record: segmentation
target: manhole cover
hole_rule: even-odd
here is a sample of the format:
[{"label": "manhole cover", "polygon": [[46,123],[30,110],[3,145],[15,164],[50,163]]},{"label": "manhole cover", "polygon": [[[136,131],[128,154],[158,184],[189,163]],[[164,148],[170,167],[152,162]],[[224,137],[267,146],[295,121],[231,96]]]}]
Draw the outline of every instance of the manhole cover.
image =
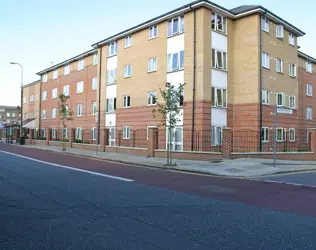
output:
[{"label": "manhole cover", "polygon": [[233,173],[239,173],[244,171],[239,169],[233,168],[228,169],[226,170]]}]

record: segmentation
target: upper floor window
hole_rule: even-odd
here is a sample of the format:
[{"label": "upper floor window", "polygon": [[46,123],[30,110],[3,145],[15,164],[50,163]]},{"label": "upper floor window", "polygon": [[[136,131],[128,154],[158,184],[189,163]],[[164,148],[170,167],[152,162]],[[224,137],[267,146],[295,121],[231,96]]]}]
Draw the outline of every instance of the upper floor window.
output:
[{"label": "upper floor window", "polygon": [[306,119],[308,120],[312,120],[312,108],[310,107],[306,107]]},{"label": "upper floor window", "polygon": [[150,105],[155,105],[156,103],[156,92],[148,92],[147,97],[147,104]]},{"label": "upper floor window", "polygon": [[82,58],[83,59],[79,59],[78,62],[77,70],[80,71],[78,70],[83,70],[84,68],[84,59]]},{"label": "upper floor window", "polygon": [[216,13],[212,13],[212,29],[220,32],[226,34],[226,28],[227,30],[226,22],[226,18],[221,15],[220,15]]},{"label": "upper floor window", "polygon": [[178,34],[183,33],[184,31],[184,16],[180,16],[182,17],[178,17],[171,19],[173,20],[169,20],[168,25],[168,37]]},{"label": "upper floor window", "polygon": [[132,45],[132,36],[129,36],[125,37],[125,48],[131,47]]},{"label": "upper floor window", "polygon": [[285,102],[285,94],[283,93],[278,93],[277,96],[277,106],[281,106],[280,107],[284,106]]},{"label": "upper floor window", "polygon": [[106,99],[106,112],[114,112],[116,109],[116,98],[110,98]]},{"label": "upper floor window", "polygon": [[25,97],[23,97],[23,103],[26,104],[27,100],[27,98]]},{"label": "upper floor window", "polygon": [[83,114],[83,105],[81,104],[77,104],[76,107],[76,115],[78,116],[82,116]]},{"label": "upper floor window", "polygon": [[109,44],[108,51],[108,56],[112,56],[117,54],[118,49],[117,45],[117,41],[115,42],[111,42],[113,43]]},{"label": "upper floor window", "polygon": [[124,96],[123,105],[124,108],[126,108],[130,107],[130,96]]},{"label": "upper floor window", "polygon": [[158,26],[156,25],[149,28],[149,39],[153,39],[157,37],[158,35]]},{"label": "upper floor window", "polygon": [[284,36],[284,29],[283,25],[277,24],[276,27],[276,37],[279,38],[283,38]]},{"label": "upper floor window", "polygon": [[124,68],[124,78],[131,77],[132,73],[132,66],[130,65],[125,65]]},{"label": "upper floor window", "polygon": [[306,72],[312,73],[312,63],[310,61],[306,61]]},{"label": "upper floor window", "polygon": [[52,99],[56,99],[58,94],[58,90],[59,89],[55,88],[52,90]]},{"label": "upper floor window", "polygon": [[48,78],[48,77],[47,73],[43,75],[43,82],[47,82]]},{"label": "upper floor window", "polygon": [[58,77],[58,69],[55,69],[53,72],[53,79],[57,79]]},{"label": "upper floor window", "polygon": [[93,56],[93,65],[97,65],[98,63],[98,55],[96,52]]},{"label": "upper floor window", "polygon": [[107,85],[115,84],[117,79],[117,69],[115,69],[107,71]]},{"label": "upper floor window", "polygon": [[47,91],[43,91],[42,94],[42,99],[44,102],[47,98]]},{"label": "upper floor window", "polygon": [[64,75],[68,75],[70,72],[70,64],[68,64],[64,66]]},{"label": "upper floor window", "polygon": [[269,32],[269,20],[265,17],[261,17],[261,27],[263,31],[268,32]]},{"label": "upper floor window", "polygon": [[6,117],[10,117],[11,115],[12,114],[8,113],[7,112]]},{"label": "upper floor window", "polygon": [[295,46],[295,35],[293,33],[289,33],[289,44]]},{"label": "upper floor window", "polygon": [[33,102],[34,100],[34,95],[31,95],[30,98],[30,102]]},{"label": "upper floor window", "polygon": [[93,78],[92,79],[92,90],[96,90],[97,88],[97,78],[95,77]]},{"label": "upper floor window", "polygon": [[294,109],[295,109],[296,106],[295,101],[295,96],[290,96],[289,99],[289,108]]},{"label": "upper floor window", "polygon": [[65,96],[69,96],[69,85],[64,85],[63,88],[63,93]]},{"label": "upper floor window", "polygon": [[184,51],[181,51],[176,53],[170,54],[168,54],[167,61],[168,59],[167,66],[167,71],[170,72],[183,69],[184,67]]},{"label": "upper floor window", "polygon": [[268,54],[264,52],[262,52],[262,67],[270,69],[269,68],[269,64],[270,58],[269,54]]},{"label": "upper floor window", "polygon": [[312,96],[312,85],[311,84],[307,84],[306,87],[307,87],[306,91],[306,95],[308,96]]},{"label": "upper floor window", "polygon": [[227,107],[227,103],[226,99],[227,99],[226,93],[226,89],[220,89],[212,87],[212,98],[213,106],[216,107]]},{"label": "upper floor window", "polygon": [[279,58],[276,58],[276,71],[280,73],[283,73],[283,60]]},{"label": "upper floor window", "polygon": [[97,111],[97,107],[96,102],[92,102],[92,113],[91,111],[92,115],[95,115]]},{"label": "upper floor window", "polygon": [[226,52],[222,52],[214,49],[212,49],[212,67],[215,68],[225,70],[227,70],[227,56]]},{"label": "upper floor window", "polygon": [[262,90],[262,104],[268,105],[269,103],[269,91],[267,90]]},{"label": "upper floor window", "polygon": [[157,59],[156,57],[154,58],[150,58],[148,61],[148,72],[152,72],[157,71]]},{"label": "upper floor window", "polygon": [[83,93],[84,86],[84,82],[82,81],[78,82],[77,81],[76,89],[76,93],[79,94],[79,93]]},{"label": "upper floor window", "polygon": [[57,116],[57,108],[53,108],[52,111],[52,118],[56,118]]},{"label": "upper floor window", "polygon": [[289,76],[294,77],[296,77],[296,65],[294,64],[289,64]]},{"label": "upper floor window", "polygon": [[46,110],[42,110],[42,119],[46,119]]}]

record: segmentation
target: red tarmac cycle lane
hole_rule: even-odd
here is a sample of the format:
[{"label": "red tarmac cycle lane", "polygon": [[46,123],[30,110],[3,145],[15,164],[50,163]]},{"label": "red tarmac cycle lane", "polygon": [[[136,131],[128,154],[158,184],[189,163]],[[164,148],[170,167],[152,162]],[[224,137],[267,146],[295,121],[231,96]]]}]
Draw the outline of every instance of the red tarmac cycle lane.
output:
[{"label": "red tarmac cycle lane", "polygon": [[158,169],[152,169],[93,159],[61,153],[8,145],[0,144],[0,150],[6,151],[40,160],[67,166],[96,172],[125,178],[132,179],[137,183],[155,186],[200,196],[222,200],[226,200],[240,202],[255,206],[296,213],[316,217],[316,188],[275,183],[269,183],[261,181],[255,181],[243,179],[223,178],[185,173]]}]

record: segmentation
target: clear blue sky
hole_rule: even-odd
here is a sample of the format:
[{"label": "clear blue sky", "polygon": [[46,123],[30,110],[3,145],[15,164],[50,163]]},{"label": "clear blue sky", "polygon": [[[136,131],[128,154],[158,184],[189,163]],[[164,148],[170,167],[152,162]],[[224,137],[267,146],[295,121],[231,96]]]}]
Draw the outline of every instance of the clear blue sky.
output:
[{"label": "clear blue sky", "polygon": [[[115,1],[99,0],[90,1],[84,0],[0,0],[0,105],[20,105],[20,69],[16,66],[9,65],[9,61],[17,61],[24,65],[24,85],[39,78],[35,73],[50,66],[52,62],[57,63],[90,49],[90,45],[109,36],[178,7],[193,1],[185,0],[170,0],[148,1],[143,0],[123,1]],[[233,8],[240,5],[252,4],[262,5],[307,33],[307,35],[298,41],[302,51],[316,58],[316,33],[314,29],[316,22],[316,0],[303,0],[295,4],[288,0],[215,0],[214,2],[226,8]]]}]

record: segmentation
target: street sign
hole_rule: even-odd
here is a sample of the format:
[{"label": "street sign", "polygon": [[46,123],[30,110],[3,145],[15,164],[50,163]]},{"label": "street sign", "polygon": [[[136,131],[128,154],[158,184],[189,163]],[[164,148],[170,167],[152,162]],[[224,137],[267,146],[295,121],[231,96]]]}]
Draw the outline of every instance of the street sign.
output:
[{"label": "street sign", "polygon": [[277,108],[277,113],[282,114],[289,114],[289,115],[293,114],[293,110],[292,109],[282,108]]}]

